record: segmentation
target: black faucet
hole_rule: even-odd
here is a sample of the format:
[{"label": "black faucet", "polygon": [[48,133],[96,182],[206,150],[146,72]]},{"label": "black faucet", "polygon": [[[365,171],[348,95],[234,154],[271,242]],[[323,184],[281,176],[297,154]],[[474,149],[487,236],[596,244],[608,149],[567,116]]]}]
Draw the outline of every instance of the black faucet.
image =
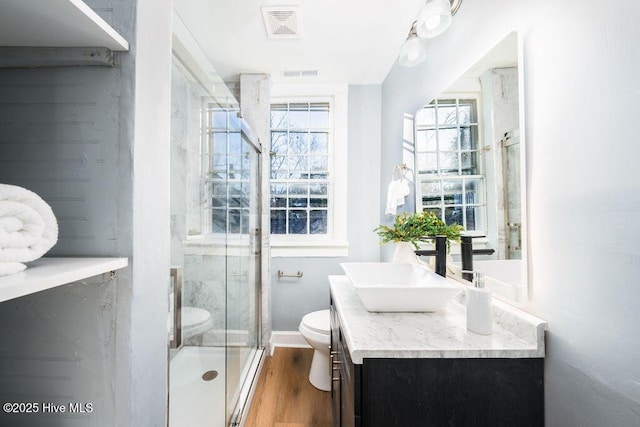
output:
[{"label": "black faucet", "polygon": [[470,281],[474,280],[473,279],[473,255],[491,255],[496,251],[493,249],[472,249],[472,239],[475,237],[485,237],[483,236],[461,236],[461,252],[462,274],[463,279]]},{"label": "black faucet", "polygon": [[[416,250],[415,254],[419,256],[436,256],[436,262],[435,273],[441,275],[442,277],[446,277],[446,265],[447,243],[447,236],[435,236],[435,250]],[[429,236],[428,240],[432,240],[434,238]]]}]

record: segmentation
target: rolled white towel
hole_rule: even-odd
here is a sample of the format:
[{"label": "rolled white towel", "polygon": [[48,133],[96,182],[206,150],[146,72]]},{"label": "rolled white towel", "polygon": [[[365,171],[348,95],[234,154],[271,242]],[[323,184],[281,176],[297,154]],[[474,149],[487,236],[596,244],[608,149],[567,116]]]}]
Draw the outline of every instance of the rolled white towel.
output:
[{"label": "rolled white towel", "polygon": [[58,236],[58,224],[51,207],[36,194],[29,190],[14,185],[0,184],[0,275],[12,274],[27,268],[21,263],[32,261],[41,257],[56,244]]}]

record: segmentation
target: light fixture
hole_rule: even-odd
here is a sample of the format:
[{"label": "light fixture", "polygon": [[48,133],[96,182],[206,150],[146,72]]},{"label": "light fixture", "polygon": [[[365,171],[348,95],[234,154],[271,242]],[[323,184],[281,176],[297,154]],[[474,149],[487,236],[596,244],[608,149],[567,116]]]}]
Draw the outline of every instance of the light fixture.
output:
[{"label": "light fixture", "polygon": [[417,65],[426,59],[425,43],[418,35],[416,31],[416,21],[414,21],[406,40],[401,47],[398,61],[401,66],[406,67],[411,67]]},{"label": "light fixture", "polygon": [[416,30],[419,37],[424,38],[433,38],[443,33],[451,25],[452,17],[458,9],[462,0],[427,0],[427,2],[420,12],[417,19]]}]

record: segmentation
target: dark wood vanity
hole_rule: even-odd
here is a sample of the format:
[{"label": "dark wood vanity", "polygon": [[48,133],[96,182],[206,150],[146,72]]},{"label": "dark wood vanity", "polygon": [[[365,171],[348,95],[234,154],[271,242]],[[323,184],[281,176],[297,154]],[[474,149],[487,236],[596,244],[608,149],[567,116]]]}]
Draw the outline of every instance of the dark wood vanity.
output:
[{"label": "dark wood vanity", "polygon": [[[335,302],[334,288],[332,284],[331,319],[332,399],[334,426],[388,427],[395,426],[420,426],[519,427],[544,425],[543,357],[404,357],[410,353],[399,353],[394,357],[363,357],[361,363],[353,363],[341,318],[340,309]],[[363,314],[372,328],[376,328],[376,319],[384,319],[385,314]],[[352,304],[347,312],[352,316],[355,309]],[[372,342],[372,351],[380,345]],[[380,334],[388,333],[381,327]],[[395,347],[392,341],[388,347]]]}]

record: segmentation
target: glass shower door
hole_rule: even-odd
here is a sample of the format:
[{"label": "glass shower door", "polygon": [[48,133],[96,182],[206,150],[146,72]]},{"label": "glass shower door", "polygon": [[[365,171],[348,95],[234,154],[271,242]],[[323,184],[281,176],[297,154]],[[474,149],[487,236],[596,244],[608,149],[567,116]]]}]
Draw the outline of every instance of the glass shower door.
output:
[{"label": "glass shower door", "polygon": [[228,157],[231,169],[238,172],[230,174],[228,184],[229,200],[229,238],[227,244],[226,337],[226,412],[228,425],[234,425],[238,418],[245,400],[243,393],[252,379],[251,371],[259,346],[259,305],[258,296],[260,276],[260,252],[259,237],[260,233],[259,196],[259,152],[243,132],[240,144],[234,155]]}]

